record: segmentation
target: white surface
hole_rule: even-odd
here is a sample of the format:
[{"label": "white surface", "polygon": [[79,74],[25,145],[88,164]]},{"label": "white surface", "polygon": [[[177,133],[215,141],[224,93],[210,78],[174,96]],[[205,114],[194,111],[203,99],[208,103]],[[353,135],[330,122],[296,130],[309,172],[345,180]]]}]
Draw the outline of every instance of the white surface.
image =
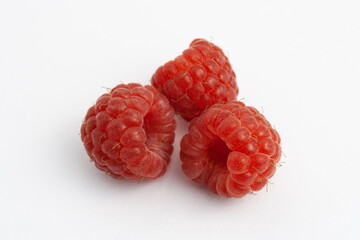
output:
[{"label": "white surface", "polygon": [[[280,239],[360,239],[358,224],[359,215],[360,123],[359,105],[360,57],[360,1],[152,1],[28,1],[0,0],[0,156],[1,162],[0,185],[0,239]],[[286,158],[269,185],[269,190],[241,199],[224,200],[195,185],[182,174],[178,155],[180,138],[185,132],[185,123],[179,119],[174,152],[167,174],[157,181],[137,183],[113,180],[95,168],[88,160],[79,136],[80,125],[88,107],[106,90],[101,87],[113,87],[121,81],[147,83],[157,67],[181,53],[193,39],[199,37],[211,39],[227,52],[238,78],[240,97],[248,104],[264,110],[265,115],[280,133]]]}]

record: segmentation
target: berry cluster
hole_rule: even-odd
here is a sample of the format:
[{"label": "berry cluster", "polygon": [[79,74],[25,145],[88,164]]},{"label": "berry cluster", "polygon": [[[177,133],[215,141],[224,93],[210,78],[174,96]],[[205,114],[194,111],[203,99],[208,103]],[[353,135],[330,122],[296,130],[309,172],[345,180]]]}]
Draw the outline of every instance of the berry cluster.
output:
[{"label": "berry cluster", "polygon": [[173,151],[176,123],[174,118],[175,112],[181,115],[185,120],[190,121],[188,133],[182,137],[180,156],[183,172],[196,183],[205,185],[213,192],[227,198],[240,198],[252,191],[258,191],[264,187],[276,171],[276,164],[281,158],[280,136],[267,120],[256,109],[236,100],[238,89],[234,73],[228,59],[219,47],[203,39],[195,39],[180,56],[158,68],[151,78],[151,86],[134,83],[117,85],[109,92],[99,97],[95,105],[89,108],[81,128],[81,139],[90,158],[98,169],[107,172],[112,178],[129,180],[156,179],[165,173]]},{"label": "berry cluster", "polygon": [[192,179],[199,184],[206,184],[210,190],[224,197],[241,197],[252,191],[257,191],[264,187],[269,179],[275,172],[276,168],[275,164],[280,160],[281,153],[280,144],[280,138],[277,132],[264,117],[255,108],[246,106],[241,102],[235,101],[225,104],[217,104],[212,106],[201,116],[192,120],[190,124],[189,131],[181,140],[181,148],[180,157],[183,163],[182,168],[186,176]]},{"label": "berry cluster", "polygon": [[174,132],[176,124],[174,118],[174,112],[167,99],[150,86],[143,86],[133,83],[131,84],[121,84],[112,89],[109,94],[104,94],[98,98],[95,105],[89,108],[84,121],[81,127],[81,139],[90,158],[95,162],[95,166],[101,170],[109,173],[111,177],[119,179],[137,180],[144,178],[153,179],[162,176],[165,172],[173,150],[172,144],[175,136]]},{"label": "berry cluster", "polygon": [[194,39],[189,48],[183,51],[182,55],[158,68],[152,77],[151,81],[152,85],[162,93],[167,96],[176,112],[180,114],[185,120],[189,121],[195,117],[199,116],[205,109],[216,103],[224,103],[236,99],[238,91],[235,74],[227,58],[219,47],[203,39]]}]

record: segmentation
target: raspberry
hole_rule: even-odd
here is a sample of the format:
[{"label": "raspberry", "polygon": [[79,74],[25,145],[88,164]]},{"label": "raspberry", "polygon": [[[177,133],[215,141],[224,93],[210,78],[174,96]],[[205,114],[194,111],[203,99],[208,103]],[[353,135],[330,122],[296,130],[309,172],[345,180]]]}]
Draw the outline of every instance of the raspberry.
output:
[{"label": "raspberry", "polygon": [[255,108],[247,106],[243,103],[238,101],[233,101],[226,104],[215,104],[206,111],[199,117],[194,119],[190,122],[189,131],[181,140],[181,148],[180,157],[183,163],[182,168],[185,175],[197,183],[205,185],[213,192],[227,198],[233,197],[238,198],[242,197],[252,191],[258,191],[264,187],[267,183],[268,179],[274,175],[276,168],[276,164],[281,158],[280,138],[277,132],[264,117]]},{"label": "raspberry", "polygon": [[164,174],[171,155],[173,150],[174,132],[176,125],[174,118],[174,111],[167,99],[164,95],[160,94],[151,86],[142,86],[139,84],[131,83],[126,85],[122,84],[116,86],[110,92],[99,97],[95,105],[89,108],[84,121],[81,127],[81,139],[90,158],[98,169],[109,173],[111,177],[118,179],[136,180],[145,178],[150,179],[158,178]]},{"label": "raspberry", "polygon": [[153,75],[151,81],[152,85],[162,93],[167,96],[176,112],[180,114],[185,120],[189,121],[195,117],[199,116],[205,109],[216,103],[225,103],[232,100],[236,100],[238,89],[235,74],[227,58],[219,47],[203,39],[194,39],[191,43],[189,48],[184,51],[181,55],[159,67]]}]

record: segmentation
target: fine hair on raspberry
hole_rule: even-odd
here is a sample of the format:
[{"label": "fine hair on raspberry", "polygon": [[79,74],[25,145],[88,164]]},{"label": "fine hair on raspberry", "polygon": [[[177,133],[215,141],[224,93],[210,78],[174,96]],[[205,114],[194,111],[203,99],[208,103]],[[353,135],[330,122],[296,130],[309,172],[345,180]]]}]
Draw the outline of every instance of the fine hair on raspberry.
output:
[{"label": "fine hair on raspberry", "polygon": [[214,44],[204,39],[194,39],[191,43],[188,49],[184,50],[181,55],[159,67],[153,75],[151,79],[152,85],[162,93],[167,96],[176,113],[180,114],[185,120],[189,121],[195,117],[199,116],[205,109],[216,103],[225,103],[232,100],[236,100],[238,89],[235,74],[228,59],[220,48]]},{"label": "fine hair on raspberry", "polygon": [[174,140],[176,124],[174,118],[174,110],[170,105],[167,98],[151,86],[144,86],[134,83],[117,85],[108,93],[104,94],[98,98],[95,105],[89,108],[84,121],[81,127],[81,139],[90,158],[94,163],[97,168],[108,173],[112,177],[118,179],[137,180],[144,179],[154,179],[162,176],[165,172],[173,150],[172,144]]},{"label": "fine hair on raspberry", "polygon": [[181,148],[180,157],[182,161],[182,169],[186,176],[192,179],[199,184],[205,185],[213,192],[227,198],[240,198],[253,191],[258,191],[263,188],[274,174],[276,170],[276,164],[281,158],[280,137],[277,132],[259,111],[238,101],[234,101],[226,104],[215,104],[206,111],[199,117],[194,119],[190,123],[188,133],[181,139]]}]

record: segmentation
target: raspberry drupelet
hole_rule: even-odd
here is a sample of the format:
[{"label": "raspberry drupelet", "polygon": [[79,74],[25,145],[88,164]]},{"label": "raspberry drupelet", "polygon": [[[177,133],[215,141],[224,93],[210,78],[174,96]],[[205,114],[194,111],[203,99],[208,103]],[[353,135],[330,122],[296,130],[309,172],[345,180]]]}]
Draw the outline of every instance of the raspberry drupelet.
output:
[{"label": "raspberry drupelet", "polygon": [[181,55],[159,67],[153,75],[151,81],[152,85],[162,93],[168,97],[170,104],[174,107],[175,111],[181,115],[185,120],[189,121],[195,117],[199,116],[205,109],[216,103],[225,103],[232,100],[236,100],[238,89],[235,74],[227,58],[219,47],[203,39],[194,39],[191,43],[188,49],[184,50]]},{"label": "raspberry drupelet", "polygon": [[163,175],[169,162],[173,149],[172,144],[174,140],[176,124],[174,118],[174,111],[165,96],[159,93],[151,86],[144,86],[134,83],[117,85],[110,92],[99,97],[95,105],[89,108],[84,121],[81,127],[81,139],[91,160],[93,160],[97,168],[108,173],[112,177],[118,179],[137,180],[145,178],[148,179],[154,179]]},{"label": "raspberry drupelet", "polygon": [[190,123],[188,132],[181,140],[181,148],[180,157],[182,161],[182,168],[185,175],[197,183],[205,185],[213,192],[227,198],[240,198],[252,191],[258,191],[266,185],[269,178],[273,176],[276,170],[276,163],[280,160],[281,154],[280,141],[280,137],[278,133],[258,110],[243,103],[238,101],[234,101],[226,104],[216,104],[211,107],[199,117],[194,119]]}]

